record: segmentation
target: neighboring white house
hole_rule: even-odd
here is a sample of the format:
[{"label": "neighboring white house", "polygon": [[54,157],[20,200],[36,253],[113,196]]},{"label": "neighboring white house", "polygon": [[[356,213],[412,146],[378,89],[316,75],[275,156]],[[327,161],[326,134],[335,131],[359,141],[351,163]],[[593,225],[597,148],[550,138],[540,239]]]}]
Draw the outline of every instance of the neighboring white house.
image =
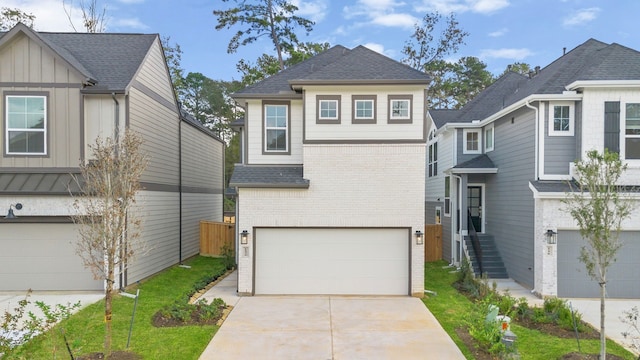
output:
[{"label": "neighboring white house", "polygon": [[237,210],[239,293],[247,295],[260,294],[385,294],[422,296],[424,288],[424,246],[418,243],[416,233],[424,230],[424,194],[426,125],[425,90],[429,80],[427,75],[361,46],[351,49],[335,46],[326,51],[234,94],[233,98],[246,110],[242,131],[243,163],[236,165],[230,184],[237,189]]},{"label": "neighboring white house", "polygon": [[[79,164],[90,157],[90,148],[97,136],[112,136],[129,126],[144,137],[143,149],[150,157],[149,166],[142,176],[139,209],[143,224],[142,238],[148,243],[149,252],[131,264],[129,270],[119,275],[119,285],[125,286],[199,253],[199,220],[222,221],[224,149],[223,142],[187,115],[179,111],[158,34],[74,33],[55,33],[37,32],[20,23],[7,33],[0,33],[0,107],[2,136],[0,142],[0,290],[91,290],[103,288],[103,282],[94,279],[75,253],[73,243],[77,236],[77,229],[70,219],[73,199],[70,193],[79,194],[71,175],[79,175]],[[23,205],[22,210],[14,210],[17,219],[5,219],[5,214],[18,203]]]},{"label": "neighboring white house", "polygon": [[[640,52],[617,44],[609,44],[590,39],[543,68],[537,68],[527,76],[508,72],[460,110],[430,110],[430,150],[435,143],[437,150],[437,171],[427,172],[426,223],[434,223],[436,209],[442,209],[444,257],[452,263],[459,263],[464,255],[471,257],[477,269],[473,247],[463,240],[475,229],[481,241],[494,242],[499,254],[485,259],[485,271],[502,262],[509,276],[542,296],[579,297],[598,297],[599,285],[587,276],[584,266],[578,259],[579,250],[584,243],[573,220],[562,201],[570,190],[568,182],[574,179],[572,164],[577,159],[585,159],[587,151],[608,149],[617,152],[629,167],[620,184],[640,186]],[[607,291],[610,298],[640,298],[640,287],[637,282],[640,270],[640,206],[623,225],[621,238],[625,243],[608,275]],[[556,232],[557,244],[549,243],[546,233]]]}]

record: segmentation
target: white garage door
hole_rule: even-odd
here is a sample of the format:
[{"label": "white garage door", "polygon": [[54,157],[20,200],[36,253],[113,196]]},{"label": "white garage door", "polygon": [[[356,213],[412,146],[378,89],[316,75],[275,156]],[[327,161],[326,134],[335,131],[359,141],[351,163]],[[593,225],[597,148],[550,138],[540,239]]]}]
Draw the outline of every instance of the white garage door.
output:
[{"label": "white garage door", "polygon": [[360,229],[284,228],[261,228],[255,230],[255,294],[328,294],[371,295],[409,295],[409,249],[410,233],[408,229]]},{"label": "white garage door", "polygon": [[74,247],[71,242],[77,237],[77,232],[74,224],[29,224],[2,223],[0,227],[0,290],[73,290],[99,290],[103,288],[101,281],[94,280],[89,269],[84,268],[80,259],[75,253]]}]

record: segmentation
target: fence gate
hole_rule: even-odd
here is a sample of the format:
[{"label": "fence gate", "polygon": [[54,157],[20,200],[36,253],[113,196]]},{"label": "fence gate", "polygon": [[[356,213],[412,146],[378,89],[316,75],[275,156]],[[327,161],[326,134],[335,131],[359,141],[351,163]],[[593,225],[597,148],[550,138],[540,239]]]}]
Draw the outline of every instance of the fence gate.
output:
[{"label": "fence gate", "polygon": [[428,262],[440,260],[442,259],[442,227],[441,223],[436,225],[425,225],[425,261]]}]

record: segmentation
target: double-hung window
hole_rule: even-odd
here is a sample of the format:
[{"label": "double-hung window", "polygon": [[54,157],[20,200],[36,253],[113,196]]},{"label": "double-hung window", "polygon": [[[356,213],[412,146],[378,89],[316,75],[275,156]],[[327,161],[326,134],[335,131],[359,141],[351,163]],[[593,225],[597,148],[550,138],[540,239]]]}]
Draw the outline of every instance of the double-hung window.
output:
[{"label": "double-hung window", "polygon": [[444,187],[444,215],[446,216],[450,216],[451,214],[450,201],[450,176],[446,176],[445,178]]},{"label": "double-hung window", "polygon": [[353,102],[352,107],[352,122],[355,124],[372,124],[376,123],[376,95],[353,95],[352,98]]},{"label": "double-hung window", "polygon": [[463,134],[464,139],[463,140],[464,144],[463,149],[464,154],[481,154],[480,141],[480,130],[476,129],[464,129]]},{"label": "double-hung window", "polygon": [[493,151],[494,149],[494,125],[492,124],[485,127],[484,132],[484,144],[485,152]]},{"label": "double-hung window", "polygon": [[388,123],[412,123],[412,95],[388,95],[388,107],[389,111],[388,116]]},{"label": "double-hung window", "polygon": [[5,102],[5,132],[6,146],[5,151],[7,155],[47,155],[47,97],[43,95],[6,95]]},{"label": "double-hung window", "polygon": [[566,102],[559,103],[549,103],[549,136],[574,136],[574,107],[572,103]]},{"label": "double-hung window", "polygon": [[640,103],[627,103],[625,107],[625,151],[624,149],[625,159],[631,159],[635,160],[640,159]]},{"label": "double-hung window", "polygon": [[435,142],[431,144],[430,144],[428,148],[428,177],[432,177],[437,176],[438,149],[438,144],[439,143]]},{"label": "double-hung window", "polygon": [[287,104],[266,103],[264,106],[264,153],[289,153],[289,105]]},{"label": "double-hung window", "polygon": [[338,124],[340,123],[341,107],[341,96],[318,95],[316,98],[317,100],[317,116],[316,121],[317,123]]}]

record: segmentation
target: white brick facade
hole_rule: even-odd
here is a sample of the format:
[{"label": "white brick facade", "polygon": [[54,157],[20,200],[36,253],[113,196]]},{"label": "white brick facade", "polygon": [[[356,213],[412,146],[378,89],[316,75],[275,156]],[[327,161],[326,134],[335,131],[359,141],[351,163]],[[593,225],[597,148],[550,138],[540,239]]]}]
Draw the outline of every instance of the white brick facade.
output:
[{"label": "white brick facade", "polygon": [[[323,144],[319,145],[304,145],[304,178],[310,181],[309,189],[261,189],[239,188],[237,229],[251,231],[255,227],[407,227],[412,233],[418,230],[423,231],[424,221],[425,144],[344,144],[334,145]],[[248,245],[239,251],[239,275],[238,292],[246,294],[253,293],[253,257],[252,240]],[[411,241],[411,294],[422,297],[424,288],[424,247]]]}]

